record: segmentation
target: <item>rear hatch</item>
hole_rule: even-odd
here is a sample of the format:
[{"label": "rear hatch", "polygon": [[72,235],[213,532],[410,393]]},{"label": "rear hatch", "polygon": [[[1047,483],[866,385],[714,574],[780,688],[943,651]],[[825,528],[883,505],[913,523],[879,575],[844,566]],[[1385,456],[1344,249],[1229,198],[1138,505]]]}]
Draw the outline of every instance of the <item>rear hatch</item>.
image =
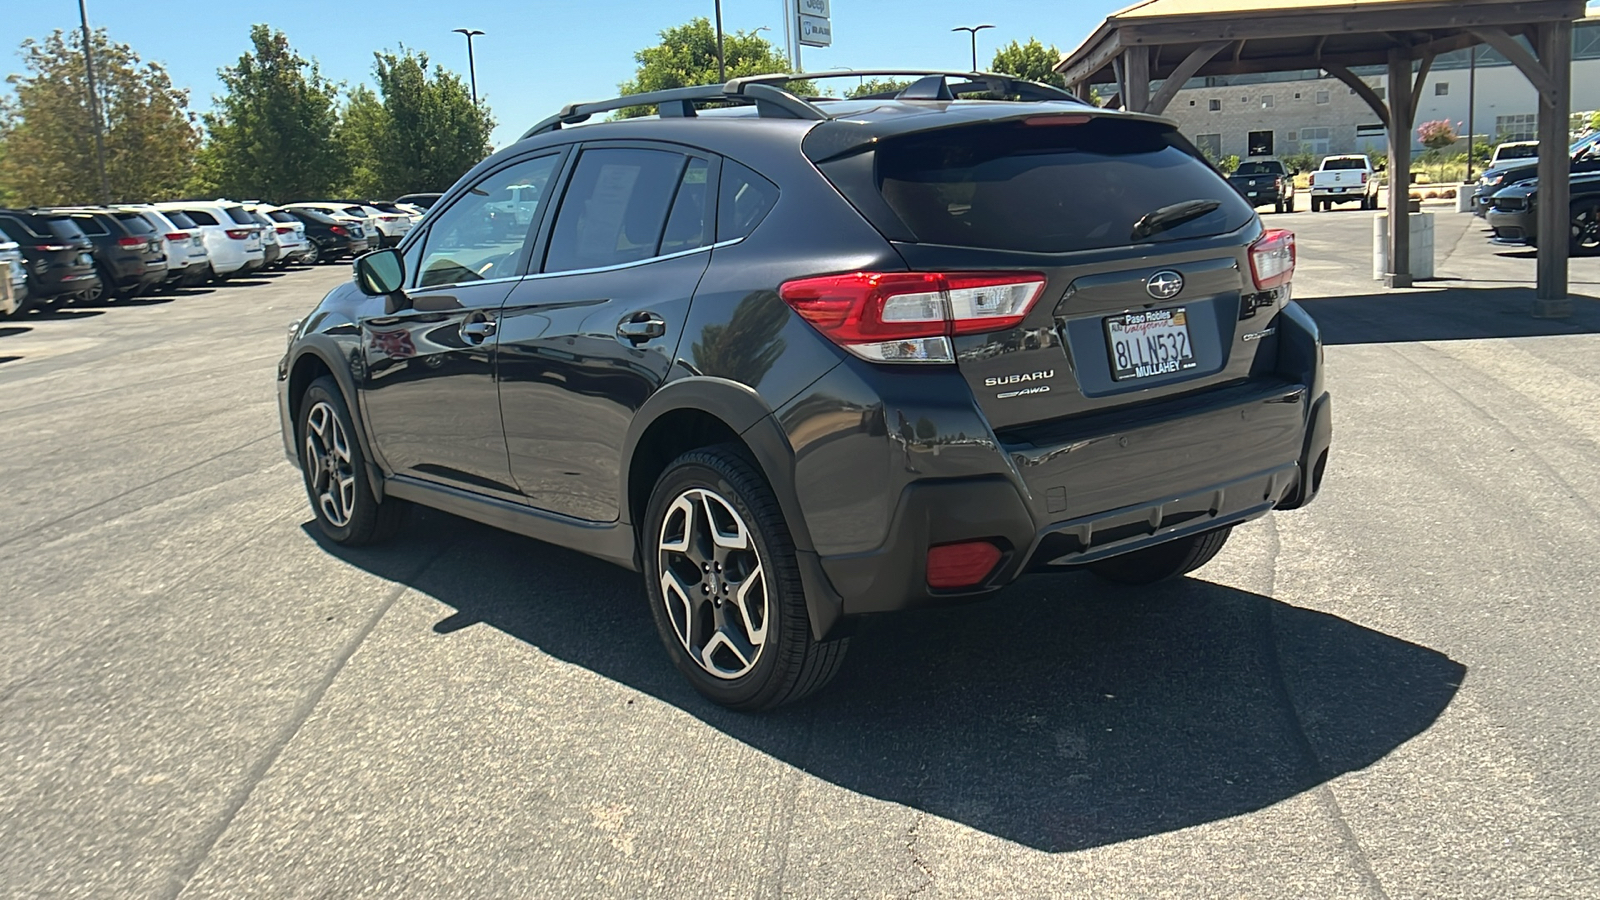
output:
[{"label": "rear hatch", "polygon": [[[952,274],[951,285],[975,272],[1018,284],[1039,283],[1035,299],[1015,326],[963,335],[959,321],[950,338],[955,364],[1004,447],[1028,460],[1024,479],[1060,487],[1065,454],[1110,435],[1124,438],[1146,424],[1184,416],[1209,404],[1233,407],[1294,391],[1275,375],[1276,348],[1269,322],[1287,298],[1287,277],[1270,279],[1272,260],[1259,254],[1269,242],[1292,259],[1292,235],[1264,231],[1251,206],[1165,121],[1126,115],[1064,110],[893,135],[857,152],[819,162],[819,167],[893,244],[912,271]],[[1210,452],[1201,433],[1146,442],[1148,464],[1168,469],[1170,479],[1121,467],[1124,474],[1158,492],[1193,483],[1193,473],[1178,471]],[[1263,427],[1264,456],[1280,462],[1298,453],[1298,408]],[[947,294],[952,310],[995,302],[978,291],[966,299]],[[1096,484],[1067,485],[1078,499],[1105,493]],[[1241,415],[1213,423],[1237,437]],[[1267,270],[1259,286],[1251,265]]]},{"label": "rear hatch", "polygon": [[77,281],[88,282],[93,275],[93,245],[87,236],[67,215],[28,214],[19,212],[5,214],[6,225],[18,225],[15,235],[31,267],[31,276],[36,280],[35,291],[58,282],[75,290]]},{"label": "rear hatch", "polygon": [[147,220],[140,214],[133,212],[118,212],[113,214],[126,233],[119,237],[118,243],[125,251],[138,256],[142,259],[147,273],[153,270],[166,268],[167,262],[163,235]]}]

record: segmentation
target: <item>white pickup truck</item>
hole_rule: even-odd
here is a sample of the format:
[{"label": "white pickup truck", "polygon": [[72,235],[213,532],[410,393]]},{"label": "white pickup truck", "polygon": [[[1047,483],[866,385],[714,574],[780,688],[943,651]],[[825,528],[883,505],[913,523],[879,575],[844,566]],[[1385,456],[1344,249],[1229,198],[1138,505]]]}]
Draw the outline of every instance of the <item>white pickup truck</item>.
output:
[{"label": "white pickup truck", "polygon": [[1311,208],[1314,212],[1324,210],[1335,204],[1359,200],[1363,210],[1376,209],[1379,189],[1378,180],[1367,157],[1362,154],[1327,156],[1310,178]]}]

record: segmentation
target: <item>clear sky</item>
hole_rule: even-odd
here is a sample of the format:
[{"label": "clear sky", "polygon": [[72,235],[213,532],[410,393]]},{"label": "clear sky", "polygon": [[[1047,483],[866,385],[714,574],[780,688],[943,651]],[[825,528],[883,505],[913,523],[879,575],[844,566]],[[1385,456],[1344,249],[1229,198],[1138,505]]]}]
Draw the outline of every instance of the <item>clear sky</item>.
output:
[{"label": "clear sky", "polygon": [[[406,45],[465,75],[468,66],[464,39],[450,29],[467,26],[488,32],[475,40],[479,92],[498,120],[494,144],[500,147],[567,102],[615,97],[617,84],[633,76],[635,51],[657,42],[658,31],[713,13],[713,0],[447,0],[440,2],[389,0],[360,3],[301,0],[188,0],[180,3],[88,1],[91,26],[108,28],[111,39],[130,44],[143,59],[165,63],[177,84],[191,90],[191,107],[204,111],[220,86],[215,71],[236,61],[247,46],[249,25],[263,22],[286,32],[292,45],[337,82],[371,81],[372,51]],[[970,64],[970,37],[951,26],[993,24],[996,28],[978,33],[979,65],[986,68],[997,46],[1034,36],[1065,51],[1074,47],[1108,14],[1132,0],[985,0],[832,0],[833,48],[803,50],[804,68],[967,68]],[[0,0],[0,73],[19,72],[21,40],[79,25],[76,0]],[[729,31],[771,28],[763,34],[782,48],[782,0],[723,0],[724,26]]]}]

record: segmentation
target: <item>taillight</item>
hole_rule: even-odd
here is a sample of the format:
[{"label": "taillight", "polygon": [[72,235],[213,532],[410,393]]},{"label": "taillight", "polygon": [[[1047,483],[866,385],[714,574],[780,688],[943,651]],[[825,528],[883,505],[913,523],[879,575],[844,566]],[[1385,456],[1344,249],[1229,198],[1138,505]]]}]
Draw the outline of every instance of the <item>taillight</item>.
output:
[{"label": "taillight", "polygon": [[226,232],[227,236],[232,239],[242,240],[248,238],[254,231],[247,229],[228,229]]},{"label": "taillight", "polygon": [[1368,182],[1369,174],[1364,171],[1360,173],[1360,178],[1361,184],[1365,185]]},{"label": "taillight", "polygon": [[1293,232],[1280,229],[1273,229],[1265,232],[1249,249],[1249,259],[1253,279],[1258,290],[1263,291],[1282,286],[1291,282],[1296,262],[1296,246]]},{"label": "taillight", "polygon": [[927,554],[926,580],[929,588],[946,589],[971,587],[979,584],[987,578],[1003,556],[999,547],[988,541],[973,541],[931,547]]},{"label": "taillight", "polygon": [[288,234],[293,232],[293,226],[280,225],[276,227],[276,232],[280,234]]},{"label": "taillight", "polygon": [[190,237],[187,233],[181,232],[167,233],[164,238],[169,241],[181,241],[186,240]]},{"label": "taillight", "polygon": [[71,245],[46,244],[36,245],[35,249],[42,252],[56,252],[65,251],[73,249]]},{"label": "taillight", "polygon": [[148,246],[149,242],[147,239],[138,237],[126,236],[118,238],[117,242],[119,246],[127,248],[140,247]]},{"label": "taillight", "polygon": [[1279,190],[1279,191],[1283,190],[1284,184],[1284,180],[1282,176],[1276,176],[1275,179],[1275,189]]},{"label": "taillight", "polygon": [[346,236],[348,233],[344,227],[338,225],[330,226],[330,231],[334,234],[340,236]]},{"label": "taillight", "polygon": [[1020,325],[1044,288],[1045,276],[1038,273],[884,273],[858,272],[790,281],[780,287],[780,296],[803,318],[838,345],[860,357],[875,362],[954,362],[950,338],[956,335],[1000,331]]}]

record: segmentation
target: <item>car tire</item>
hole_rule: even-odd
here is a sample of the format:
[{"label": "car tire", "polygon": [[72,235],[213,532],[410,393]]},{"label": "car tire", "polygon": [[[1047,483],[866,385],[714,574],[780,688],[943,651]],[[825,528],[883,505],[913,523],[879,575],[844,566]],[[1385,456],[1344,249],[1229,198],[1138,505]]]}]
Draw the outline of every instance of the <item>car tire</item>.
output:
[{"label": "car tire", "polygon": [[1600,203],[1588,202],[1573,205],[1570,227],[1571,236],[1569,251],[1570,256],[1590,256],[1600,253]]},{"label": "car tire", "polygon": [[402,525],[410,504],[393,497],[377,500],[349,409],[336,382],[327,375],[313,382],[302,397],[296,421],[297,452],[307,492],[320,532],[333,542],[350,547],[380,543],[393,537]]},{"label": "car tire", "polygon": [[307,252],[301,261],[304,265],[316,265],[320,260],[321,251],[319,245],[314,241],[310,241]]},{"label": "car tire", "polygon": [[1325,210],[1325,203],[1321,202],[1316,198],[1311,199],[1311,212],[1319,212]]},{"label": "car tire", "polygon": [[1295,199],[1292,195],[1286,202],[1284,206],[1285,211],[1289,213],[1295,213]]},{"label": "car tire", "polygon": [[1088,564],[1089,571],[1101,578],[1118,584],[1135,585],[1146,585],[1185,574],[1201,567],[1215,557],[1224,546],[1231,532],[1231,526],[1163,543],[1151,547]]},{"label": "car tire", "polygon": [[668,656],[696,690],[714,703],[741,711],[767,710],[805,698],[828,683],[842,666],[849,639],[813,640],[794,544],[772,488],[740,445],[728,444],[687,452],[669,465],[658,480],[646,508],[639,544],[652,612]]},{"label": "car tire", "polygon": [[104,267],[97,264],[95,268],[95,273],[98,277],[98,283],[94,286],[83,292],[81,301],[87,305],[98,305],[116,300],[119,294],[114,280],[110,274]]},{"label": "car tire", "polygon": [[1285,209],[1285,206],[1283,202],[1279,201],[1280,202],[1275,203],[1275,213],[1280,214],[1284,213]]}]

